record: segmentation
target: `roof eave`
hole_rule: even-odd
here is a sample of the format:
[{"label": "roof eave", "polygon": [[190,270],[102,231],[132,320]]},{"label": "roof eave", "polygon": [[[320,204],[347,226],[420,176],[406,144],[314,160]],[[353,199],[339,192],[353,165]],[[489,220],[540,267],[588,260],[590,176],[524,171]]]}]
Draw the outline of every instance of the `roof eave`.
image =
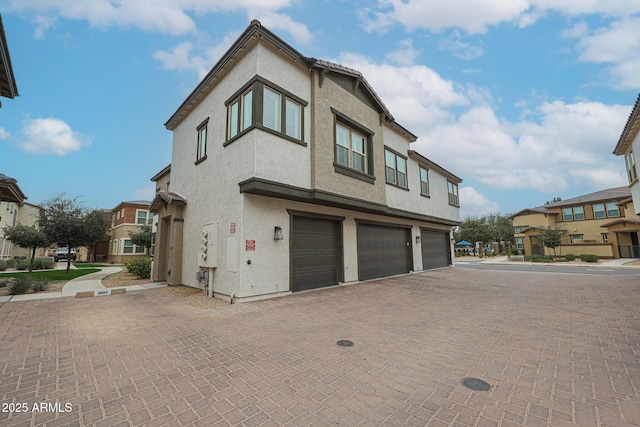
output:
[{"label": "roof eave", "polygon": [[639,94],[621,135],[613,152],[616,155],[624,155],[640,130],[640,94]]},{"label": "roof eave", "polygon": [[8,83],[7,87],[0,86],[0,95],[12,99],[19,95],[14,75],[10,56],[3,24],[1,14],[0,15],[0,74],[3,74]]},{"label": "roof eave", "polygon": [[408,155],[415,160],[426,165],[431,169],[433,169],[439,172],[448,178],[456,184],[460,184],[463,180],[447,170],[434,162],[430,160],[414,150],[408,150]]}]

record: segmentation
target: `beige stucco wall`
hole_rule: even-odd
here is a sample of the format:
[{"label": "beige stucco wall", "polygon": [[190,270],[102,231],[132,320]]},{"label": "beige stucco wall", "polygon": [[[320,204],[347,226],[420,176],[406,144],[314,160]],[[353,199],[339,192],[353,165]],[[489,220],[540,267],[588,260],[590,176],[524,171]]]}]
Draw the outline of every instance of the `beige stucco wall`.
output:
[{"label": "beige stucco wall", "polygon": [[[384,138],[379,114],[373,109],[329,78],[324,78],[322,87],[318,86],[318,73],[313,73],[313,87],[315,104],[313,108],[312,119],[312,181],[317,189],[384,204],[386,200],[384,172]],[[335,154],[335,140],[334,115],[331,108],[335,109],[360,125],[374,132],[373,139],[373,157],[375,181],[373,184],[340,173],[336,173],[334,168]]]}]

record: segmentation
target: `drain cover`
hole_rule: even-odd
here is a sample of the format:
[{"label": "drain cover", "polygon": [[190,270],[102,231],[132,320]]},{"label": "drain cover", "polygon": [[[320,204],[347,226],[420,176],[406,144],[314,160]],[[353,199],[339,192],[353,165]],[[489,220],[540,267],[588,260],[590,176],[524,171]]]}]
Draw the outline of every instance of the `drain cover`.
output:
[{"label": "drain cover", "polygon": [[353,342],[349,340],[341,340],[337,341],[337,343],[338,346],[343,346],[347,347],[349,346],[353,346]]},{"label": "drain cover", "polygon": [[475,391],[487,391],[490,389],[490,385],[484,381],[476,378],[465,378],[462,380],[462,384],[468,388]]}]

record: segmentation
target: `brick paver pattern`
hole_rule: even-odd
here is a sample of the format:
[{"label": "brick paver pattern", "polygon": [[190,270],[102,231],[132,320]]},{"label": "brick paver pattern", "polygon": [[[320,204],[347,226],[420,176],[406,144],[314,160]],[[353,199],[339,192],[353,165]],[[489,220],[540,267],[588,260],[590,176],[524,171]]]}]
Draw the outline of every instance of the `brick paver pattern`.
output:
[{"label": "brick paver pattern", "polygon": [[[602,276],[478,271],[458,268],[439,270],[210,310],[197,309],[148,290],[123,295],[84,299],[65,298],[0,304],[0,425],[103,426],[329,425],[534,426],[640,426],[640,276]],[[464,377],[483,378],[492,388],[488,391],[473,391],[460,384]],[[350,348],[335,345],[341,338],[355,342]],[[33,409],[43,402],[51,405],[40,412]],[[16,412],[18,404],[26,404],[27,412]]]}]

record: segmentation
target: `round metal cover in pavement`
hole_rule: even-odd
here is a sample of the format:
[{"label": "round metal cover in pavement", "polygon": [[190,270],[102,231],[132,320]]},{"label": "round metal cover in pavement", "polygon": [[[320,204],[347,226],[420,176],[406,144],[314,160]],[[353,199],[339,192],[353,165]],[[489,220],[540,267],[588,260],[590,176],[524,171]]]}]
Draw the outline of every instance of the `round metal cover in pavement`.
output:
[{"label": "round metal cover in pavement", "polygon": [[475,391],[487,391],[490,389],[490,385],[484,381],[476,378],[465,378],[462,380],[462,384],[468,388]]},{"label": "round metal cover in pavement", "polygon": [[343,346],[347,347],[349,346],[353,346],[353,342],[349,340],[341,340],[337,341],[337,343],[338,346]]}]

